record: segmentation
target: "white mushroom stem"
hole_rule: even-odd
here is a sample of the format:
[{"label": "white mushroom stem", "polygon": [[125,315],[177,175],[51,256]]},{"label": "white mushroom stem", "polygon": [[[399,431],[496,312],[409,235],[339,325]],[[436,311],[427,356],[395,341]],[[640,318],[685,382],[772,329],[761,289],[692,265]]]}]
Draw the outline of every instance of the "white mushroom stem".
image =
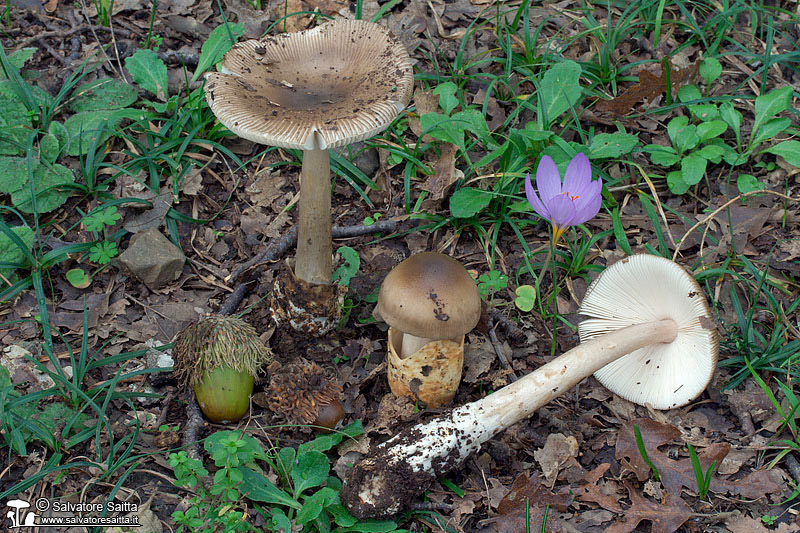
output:
[{"label": "white mushroom stem", "polygon": [[513,424],[526,418],[539,408],[570,389],[579,382],[609,363],[647,345],[673,342],[679,330],[672,319],[634,325],[595,338],[576,347],[519,380],[479,400],[455,409],[448,414],[404,431],[378,447],[348,472],[342,491],[342,501],[356,517],[385,517],[395,514],[433,481],[459,466],[485,442]]},{"label": "white mushroom stem", "polygon": [[331,185],[329,149],[306,149],[303,153],[301,187],[299,202],[298,233],[295,267],[295,277],[310,283],[330,285],[332,276],[332,258]]},{"label": "white mushroom stem", "polygon": [[418,351],[424,346],[430,342],[432,342],[434,339],[418,337],[403,332],[399,342],[400,346],[394,346],[401,359],[409,357]]}]

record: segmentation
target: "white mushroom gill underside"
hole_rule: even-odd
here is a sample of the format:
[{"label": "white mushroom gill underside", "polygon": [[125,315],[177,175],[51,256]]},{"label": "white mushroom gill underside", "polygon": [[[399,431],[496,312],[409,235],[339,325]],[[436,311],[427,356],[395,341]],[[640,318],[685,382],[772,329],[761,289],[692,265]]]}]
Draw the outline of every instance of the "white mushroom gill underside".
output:
[{"label": "white mushroom gill underside", "polygon": [[370,137],[386,128],[410,100],[413,83],[413,72],[409,56],[403,46],[378,24],[340,19],[310,30],[238,43],[226,54],[222,73],[207,74],[206,96],[210,106],[221,122],[239,136],[257,142],[286,148],[327,149]]},{"label": "white mushroom gill underside", "polygon": [[667,409],[686,404],[700,394],[709,382],[715,367],[718,340],[710,319],[710,312],[701,289],[693,278],[678,265],[666,259],[655,256],[638,255],[623,260],[607,269],[590,287],[581,307],[581,314],[593,317],[579,324],[581,342],[630,325],[672,319],[678,327],[678,336],[670,345],[658,344],[639,349],[600,369],[595,376],[602,384],[620,396],[642,405],[648,403],[657,409]]}]

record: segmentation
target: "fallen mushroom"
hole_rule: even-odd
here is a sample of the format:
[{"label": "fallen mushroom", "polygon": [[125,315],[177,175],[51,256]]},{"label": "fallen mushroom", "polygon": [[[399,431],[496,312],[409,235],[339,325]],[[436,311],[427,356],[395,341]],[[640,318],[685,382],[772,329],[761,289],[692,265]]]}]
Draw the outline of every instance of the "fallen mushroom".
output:
[{"label": "fallen mushroom", "polygon": [[[581,324],[581,337],[588,340],[519,380],[475,402],[453,409],[450,413],[404,431],[377,447],[348,472],[341,493],[341,500],[355,517],[385,517],[397,513],[432,482],[460,465],[485,442],[511,425],[529,416],[540,407],[570,389],[584,378],[614,362],[612,378],[605,382],[611,389],[635,401],[653,401],[659,409],[683,406],[702,393],[712,377],[718,353],[718,340],[708,306],[699,285],[682,267],[664,258],[647,255],[636,255],[620,261],[608,268],[589,288],[580,312],[594,317]],[[637,392],[655,388],[654,394]]]},{"label": "fallen mushroom", "polygon": [[[309,294],[309,286],[332,284],[331,187],[329,150],[368,138],[384,130],[409,102],[413,86],[413,73],[410,57],[402,45],[381,26],[367,21],[337,19],[309,30],[242,42],[234,45],[225,57],[221,73],[208,73],[205,93],[212,111],[223,124],[240,137],[266,145],[303,150],[301,189],[299,198],[298,235],[294,274],[300,287],[284,287],[283,292],[291,303],[295,294]],[[322,320],[328,313],[335,313],[342,303],[338,291],[318,291],[314,299],[327,298],[323,305],[308,299],[280,307],[292,316],[294,328],[320,334],[336,324],[336,319]]]},{"label": "fallen mushroom", "polygon": [[388,378],[391,390],[395,395],[408,397],[429,407],[437,407],[450,402],[457,391],[463,367],[465,334],[474,328],[480,318],[481,302],[477,285],[465,268],[453,258],[436,252],[426,252],[413,255],[400,263],[386,276],[379,293],[376,312],[390,327],[388,333]]},{"label": "fallen mushroom", "polygon": [[188,326],[176,336],[173,352],[175,377],[181,386],[193,388],[198,403],[205,416],[215,422],[234,422],[242,418],[249,408],[255,376],[266,362],[271,359],[271,353],[260,339],[254,328],[241,319],[227,316],[210,316]]}]

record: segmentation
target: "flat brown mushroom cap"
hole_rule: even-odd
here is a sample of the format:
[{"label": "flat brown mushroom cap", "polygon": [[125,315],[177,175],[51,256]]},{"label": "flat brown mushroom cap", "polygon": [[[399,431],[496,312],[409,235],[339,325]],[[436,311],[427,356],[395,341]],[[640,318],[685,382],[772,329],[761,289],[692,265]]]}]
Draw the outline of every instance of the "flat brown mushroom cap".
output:
[{"label": "flat brown mushroom cap", "polygon": [[409,257],[394,268],[386,277],[381,287],[378,298],[377,311],[386,323],[408,334],[418,337],[432,339],[453,339],[465,334],[477,325],[480,315],[481,302],[477,285],[465,268],[456,260],[448,256],[434,252],[424,252]]},{"label": "flat brown mushroom cap", "polygon": [[309,30],[236,43],[225,56],[222,73],[208,73],[205,89],[206,98],[213,112],[223,124],[238,136],[261,144],[296,149],[328,149],[368,138],[384,130],[410,101],[413,85],[413,71],[410,58],[404,47],[382,26],[366,21],[338,19]]}]

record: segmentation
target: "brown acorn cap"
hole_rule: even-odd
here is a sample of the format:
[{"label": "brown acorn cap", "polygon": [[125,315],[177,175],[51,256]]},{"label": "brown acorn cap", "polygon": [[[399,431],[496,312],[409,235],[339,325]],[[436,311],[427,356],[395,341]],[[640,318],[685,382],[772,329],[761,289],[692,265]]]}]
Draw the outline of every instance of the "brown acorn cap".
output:
[{"label": "brown acorn cap", "polygon": [[221,73],[207,73],[206,98],[213,112],[223,124],[240,137],[266,145],[306,150],[333,148],[368,138],[384,130],[410,101],[413,85],[412,63],[406,50],[385,28],[375,23],[357,20],[336,19],[310,30],[264,37],[235,44],[225,56]]},{"label": "brown acorn cap", "polygon": [[465,268],[453,258],[436,252],[425,252],[411,256],[396,266],[386,277],[381,287],[378,298],[377,312],[387,324],[407,334],[426,339],[454,339],[467,333],[476,326],[480,318],[481,302],[477,285]]}]

